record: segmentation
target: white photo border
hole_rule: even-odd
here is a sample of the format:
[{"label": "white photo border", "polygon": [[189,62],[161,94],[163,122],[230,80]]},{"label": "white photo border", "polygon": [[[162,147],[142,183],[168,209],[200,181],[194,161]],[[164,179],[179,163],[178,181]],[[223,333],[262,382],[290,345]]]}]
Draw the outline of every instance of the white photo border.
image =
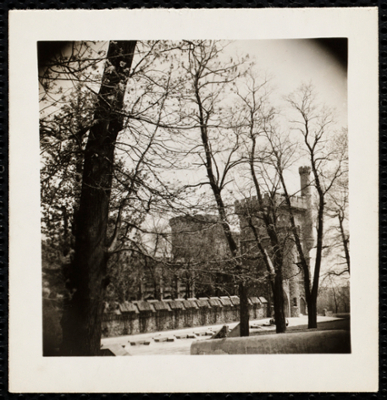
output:
[{"label": "white photo border", "polygon": [[[14,392],[64,393],[73,392],[273,392],[370,392],[378,390],[378,26],[378,8],[308,8],[302,9],[224,9],[194,10],[186,9],[75,11],[9,11],[9,165],[10,169],[9,192],[9,289],[10,297],[9,328],[9,391]],[[111,40],[192,39],[255,39],[327,38],[347,36],[349,47],[348,70],[348,95],[350,179],[351,291],[351,331],[352,353],[343,355],[273,355],[213,356],[81,357],[42,357],[42,301],[40,211],[40,157],[38,124],[39,114],[38,95],[37,42],[45,40]]]}]

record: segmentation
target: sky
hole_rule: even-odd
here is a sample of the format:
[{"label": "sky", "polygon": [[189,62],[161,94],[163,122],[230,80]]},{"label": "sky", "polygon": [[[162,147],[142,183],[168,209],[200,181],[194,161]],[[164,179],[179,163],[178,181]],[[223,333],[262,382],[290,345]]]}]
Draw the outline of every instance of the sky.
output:
[{"label": "sky", "polygon": [[[224,56],[234,57],[249,54],[250,60],[255,61],[257,70],[270,76],[270,84],[273,89],[271,97],[271,102],[285,114],[288,107],[283,97],[294,91],[303,83],[312,83],[314,87],[319,102],[323,103],[335,109],[336,120],[339,127],[347,125],[347,39],[289,39],[285,40],[256,40],[236,41],[232,42],[226,47]],[[186,182],[203,181],[205,172],[202,168],[195,173],[191,170],[187,171],[175,171],[171,173],[171,178]],[[53,43],[45,42],[39,44],[39,61],[40,65],[49,59],[59,49]],[[298,167],[303,164],[301,160],[288,174],[288,185],[291,191],[299,191],[299,182]],[[59,48],[64,49],[69,46],[69,42],[63,42]],[[106,43],[99,42],[95,46],[99,47],[106,47]],[[236,199],[243,198],[236,189],[235,194]],[[153,225],[154,221],[148,220],[149,228]]]},{"label": "sky", "polygon": [[[312,83],[316,90],[318,101],[335,109],[335,115],[338,127],[346,127],[348,123],[347,98],[347,39],[340,39],[310,40],[306,39],[294,40],[282,40],[242,41],[231,43],[229,51],[247,53],[254,58],[257,66],[263,72],[267,71],[272,77],[272,83],[276,90],[273,91],[273,102],[279,106],[287,106],[282,98],[297,89],[301,83]],[[299,183],[297,172],[293,170],[293,174],[289,176],[291,186],[295,189]],[[298,164],[294,169],[298,170]]]},{"label": "sky", "polygon": [[242,54],[247,53],[254,58],[258,69],[264,72],[268,72],[272,77],[272,83],[275,87],[277,95],[276,104],[283,104],[282,96],[286,96],[298,88],[301,83],[312,83],[315,87],[321,102],[335,108],[337,113],[337,121],[340,126],[347,126],[347,83],[346,40],[324,39],[317,40],[301,39],[294,40],[289,39],[285,40],[273,40],[239,41],[234,42],[229,46],[228,51]]},{"label": "sky", "polygon": [[[286,118],[286,113],[289,108],[284,98],[295,90],[303,83],[313,83],[318,101],[335,109],[335,115],[338,127],[345,127],[347,123],[347,39],[299,39],[265,40],[248,40],[231,42],[224,50],[224,58],[248,55],[255,62],[257,71],[270,77],[270,85],[272,88],[271,101]],[[38,57],[39,65],[43,64],[60,50],[65,52],[70,46],[70,42],[38,42]],[[177,171],[172,174],[171,178],[193,183],[199,178],[191,171]],[[288,178],[291,189],[295,191],[299,189],[299,178],[297,172],[299,165],[295,165],[293,171],[289,172]],[[97,42],[94,46],[97,50],[107,47],[107,42]],[[200,175],[200,170],[196,172]]]},{"label": "sky", "polygon": [[[273,89],[270,98],[271,102],[286,119],[289,106],[284,97],[295,91],[302,83],[311,84],[315,87],[316,100],[320,104],[324,104],[334,109],[337,130],[347,126],[347,39],[286,39],[284,40],[251,40],[231,42],[224,50],[224,57],[241,57],[248,54],[251,60],[255,62],[257,70],[262,74],[270,76],[270,85]],[[296,192],[300,189],[300,180],[297,168],[302,165],[308,165],[308,159],[302,159],[291,167],[286,174],[288,187],[291,191]],[[172,177],[183,181],[192,183],[196,182],[200,173],[204,173],[204,168],[195,173],[191,171],[176,171],[171,173]],[[243,198],[243,194],[238,194],[238,190],[233,190],[237,199]]]},{"label": "sky", "polygon": [[[236,41],[231,43],[225,50],[225,54],[233,57],[249,54],[250,58],[255,61],[257,69],[271,77],[271,85],[274,89],[271,98],[274,105],[285,111],[288,107],[284,98],[295,90],[303,83],[313,83],[318,102],[334,109],[337,127],[347,127],[347,39],[317,39],[312,40],[306,39],[290,40],[262,40]],[[288,180],[287,184],[292,191],[298,191],[300,187],[300,180],[297,168],[302,165],[302,160],[299,164],[295,164],[287,176]],[[195,180],[191,171],[180,171],[172,174],[180,179],[190,181]],[[239,195],[235,190],[236,199]],[[232,229],[239,229],[235,225]]]},{"label": "sky", "polygon": [[[231,56],[249,54],[251,58],[255,60],[258,70],[269,73],[272,78],[272,82],[278,93],[277,100],[282,101],[281,96],[285,96],[295,90],[302,82],[307,83],[312,82],[322,102],[329,104],[337,110],[337,122],[343,126],[347,126],[347,39],[308,39],[256,40],[234,41],[226,48],[226,54]],[[59,51],[65,51],[69,46],[70,42],[38,42],[38,61],[41,66]],[[100,42],[95,45],[99,48],[106,48],[106,42]]]},{"label": "sky", "polygon": [[[265,40],[248,40],[231,42],[224,50],[224,58],[242,56],[248,54],[255,63],[258,71],[271,77],[270,84],[272,88],[271,101],[285,117],[289,108],[284,98],[299,87],[303,83],[312,83],[319,102],[335,109],[335,115],[338,127],[347,127],[347,39],[331,39],[299,39]],[[65,52],[71,48],[70,42],[38,42],[38,60],[40,67],[59,51]],[[170,177],[192,183],[198,180],[191,171],[177,171]],[[295,165],[289,176],[291,190],[298,190],[299,180],[297,170],[299,165]],[[107,48],[107,42],[98,42],[93,45],[96,51]]]}]

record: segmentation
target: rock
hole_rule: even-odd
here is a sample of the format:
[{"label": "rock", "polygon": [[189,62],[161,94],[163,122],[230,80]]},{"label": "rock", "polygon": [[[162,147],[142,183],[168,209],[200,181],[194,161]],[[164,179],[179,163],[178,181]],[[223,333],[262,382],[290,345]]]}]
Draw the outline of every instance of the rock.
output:
[{"label": "rock", "polygon": [[187,339],[187,335],[185,334],[186,335],[182,334],[178,334],[180,335],[176,335],[174,336],[178,339]]},{"label": "rock", "polygon": [[139,345],[150,345],[150,341],[137,341],[135,342],[130,342],[131,347],[132,346]]},{"label": "rock", "polygon": [[228,333],[227,337],[240,337],[240,324],[238,324]]},{"label": "rock", "polygon": [[198,337],[193,333],[189,334],[187,336],[188,339],[195,339]]},{"label": "rock", "polygon": [[226,325],[224,325],[220,330],[212,335],[211,339],[218,339],[227,337],[228,333],[228,326]]},{"label": "rock", "polygon": [[165,342],[167,341],[167,337],[157,337],[159,338],[154,338],[154,341],[157,342]]}]

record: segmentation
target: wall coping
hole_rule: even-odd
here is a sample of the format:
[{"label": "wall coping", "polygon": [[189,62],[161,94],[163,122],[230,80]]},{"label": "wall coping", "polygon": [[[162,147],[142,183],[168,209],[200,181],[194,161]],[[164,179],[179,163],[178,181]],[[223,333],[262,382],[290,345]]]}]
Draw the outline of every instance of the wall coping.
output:
[{"label": "wall coping", "polygon": [[[105,307],[104,314],[115,314],[119,315],[124,314],[136,314],[150,312],[154,313],[161,311],[188,310],[207,308],[219,308],[239,306],[240,300],[238,296],[223,296],[219,297],[206,297],[183,299],[175,299],[149,300],[125,301],[121,303],[116,302],[108,303]],[[266,304],[267,300],[263,297],[254,297],[256,296],[248,298],[249,305],[255,307],[261,304]]]}]

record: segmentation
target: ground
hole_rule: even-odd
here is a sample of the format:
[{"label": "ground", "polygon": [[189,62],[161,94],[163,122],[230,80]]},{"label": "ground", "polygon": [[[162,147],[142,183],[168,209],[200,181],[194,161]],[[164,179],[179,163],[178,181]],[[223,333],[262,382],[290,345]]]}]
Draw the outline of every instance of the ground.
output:
[{"label": "ground", "polygon": [[[190,351],[191,343],[196,340],[208,340],[213,332],[217,332],[224,324],[193,328],[189,328],[178,330],[158,332],[101,339],[103,348],[108,348],[111,346],[118,345],[128,353],[133,356],[142,355],[189,355]],[[350,323],[349,316],[332,317],[318,316],[318,326],[317,330],[334,329],[344,329],[349,330]],[[250,336],[256,335],[275,334],[275,327],[269,325],[269,319],[262,319],[250,321]],[[307,330],[307,316],[295,318],[289,318],[289,325],[286,332]],[[238,322],[227,324],[230,329],[234,328]]]}]

